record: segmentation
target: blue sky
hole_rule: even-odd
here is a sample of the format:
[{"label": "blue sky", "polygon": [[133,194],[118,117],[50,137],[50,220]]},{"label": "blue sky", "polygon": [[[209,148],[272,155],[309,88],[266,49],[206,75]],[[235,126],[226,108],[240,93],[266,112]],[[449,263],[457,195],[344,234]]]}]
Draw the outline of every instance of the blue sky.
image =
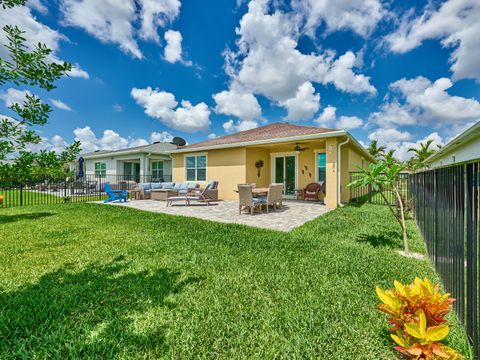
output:
[{"label": "blue sky", "polygon": [[57,150],[76,139],[81,141],[85,151],[100,149],[116,149],[181,136],[190,143],[278,121],[286,121],[299,124],[347,129],[366,145],[374,138],[396,151],[400,158],[406,158],[408,148],[428,138],[440,144],[480,119],[480,42],[477,38],[480,31],[480,3],[474,0],[449,0],[444,2],[353,0],[345,3],[331,0],[254,0],[250,1],[112,0],[30,0],[27,6],[1,12],[0,23],[20,25],[31,43],[41,41],[54,50],[51,61],[66,60],[76,65],[70,77],[59,80],[58,88],[49,93],[27,88],[3,87],[0,91],[2,114],[11,115],[8,105],[22,98],[25,91],[31,91],[52,105],[53,111],[48,124],[40,129],[43,141],[40,147]]}]

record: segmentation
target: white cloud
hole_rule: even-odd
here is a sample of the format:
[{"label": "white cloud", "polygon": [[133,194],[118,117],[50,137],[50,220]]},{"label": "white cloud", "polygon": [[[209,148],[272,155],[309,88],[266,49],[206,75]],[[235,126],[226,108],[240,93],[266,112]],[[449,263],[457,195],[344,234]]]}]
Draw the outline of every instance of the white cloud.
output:
[{"label": "white cloud", "polygon": [[[0,27],[7,25],[17,26],[25,32],[24,37],[26,40],[26,45],[29,50],[33,50],[35,45],[42,43],[46,45],[52,52],[48,59],[51,62],[58,62],[63,61],[58,58],[57,54],[59,51],[61,41],[66,41],[67,39],[63,34],[37,21],[32,14],[31,9],[26,6],[14,6],[16,7],[0,10]],[[75,64],[73,69],[67,75],[74,77],[88,78],[88,73],[80,68],[79,64]],[[7,42],[4,31],[0,35],[0,57],[5,58],[8,54],[4,46]],[[33,2],[28,4],[33,7],[37,4]]]},{"label": "white cloud", "polygon": [[391,102],[384,103],[380,107],[380,111],[372,113],[369,118],[370,122],[376,124],[382,128],[390,128],[398,126],[403,126],[414,125],[417,121],[410,110],[405,107],[399,103],[398,99],[395,99]]},{"label": "white cloud", "polygon": [[315,121],[319,126],[328,128],[332,128],[349,130],[361,127],[363,124],[363,120],[358,117],[354,116],[341,116],[337,119],[336,108],[330,105],[325,107],[322,112],[319,116]]},{"label": "white cloud", "polygon": [[341,129],[349,130],[358,128],[362,126],[363,124],[363,120],[355,116],[340,116],[340,117],[337,123],[337,127]]},{"label": "white cloud", "polygon": [[28,7],[37,11],[44,15],[48,13],[48,8],[43,4],[41,0],[28,0],[26,4]]},{"label": "white cloud", "polygon": [[[110,129],[104,131],[101,137],[97,137],[89,125],[83,128],[76,128],[74,131],[75,140],[80,141],[81,143],[82,153],[92,152],[98,150],[118,150],[138,146],[148,145],[149,144],[147,140],[140,138],[123,137],[118,133]],[[153,137],[155,133],[152,133],[152,139]]]},{"label": "white cloud", "polygon": [[62,137],[58,135],[54,135],[50,140],[46,137],[41,137],[40,143],[36,144],[28,144],[25,150],[32,152],[40,152],[41,150],[48,151],[53,151],[56,153],[61,153],[65,148],[68,144]]},{"label": "white cloud", "polygon": [[376,94],[376,88],[370,84],[370,78],[361,74],[355,74],[352,70],[355,66],[357,59],[354,53],[348,50],[346,53],[335,60],[330,69],[325,75],[324,83],[332,83],[340,90],[351,93],[368,93],[374,95]]},{"label": "white cloud", "polygon": [[330,106],[325,107],[319,117],[314,121],[317,122],[319,126],[326,127],[330,126],[335,123],[336,119],[336,107]]},{"label": "white cloud", "polygon": [[158,43],[160,41],[157,30],[159,27],[162,28],[175,19],[179,15],[181,4],[179,0],[165,0],[161,1],[155,0],[141,0],[141,11],[140,13],[141,21],[140,38],[148,40],[152,40]]},{"label": "white cloud", "polygon": [[123,112],[124,110],[122,105],[118,104],[114,104],[112,107],[112,110],[115,112]]},{"label": "white cloud", "polygon": [[164,37],[167,44],[166,45],[164,51],[164,59],[171,63],[180,62],[187,66],[191,66],[193,62],[184,60],[182,56],[182,36],[180,32],[171,30],[165,31]]},{"label": "white cloud", "polygon": [[295,98],[299,87],[306,83],[319,83],[325,85],[332,84],[338,89],[345,92],[375,94],[376,90],[367,76],[356,74],[354,70],[358,64],[358,60],[355,54],[349,51],[337,58],[335,52],[331,50],[326,50],[317,54],[313,53],[305,54],[297,50],[298,40],[302,32],[302,21],[298,14],[293,11],[287,13],[277,10],[270,13],[270,2],[263,0],[251,0],[248,6],[248,11],[242,18],[239,26],[236,30],[238,37],[236,43],[238,50],[234,52],[229,50],[225,51],[225,70],[231,79],[230,88],[239,92],[250,93],[264,96],[281,106],[291,99]]},{"label": "white cloud", "polygon": [[52,104],[52,105],[58,108],[59,109],[68,111],[72,111],[72,109],[66,104],[62,101],[58,99],[52,99],[50,100]]},{"label": "white cloud", "polygon": [[209,129],[210,123],[209,119],[210,111],[207,105],[203,102],[193,106],[189,101],[182,100],[181,105],[177,107],[178,103],[173,94],[157,89],[154,90],[150,87],[142,89],[132,88],[131,93],[137,104],[143,107],[146,114],[159,120],[167,126],[174,129],[188,132],[192,132]]},{"label": "white cloud", "polygon": [[[157,29],[164,26],[179,15],[180,2],[176,0],[157,1],[151,0],[139,0],[140,10],[137,6],[135,0],[105,0],[101,1],[93,0],[61,0],[61,11],[63,15],[63,24],[81,28],[91,35],[103,42],[116,44],[126,53],[140,60],[143,56],[136,39],[136,35],[145,40],[151,40],[158,43],[159,39]],[[140,18],[140,29],[134,28]]]},{"label": "white cloud", "polygon": [[243,93],[233,90],[223,91],[212,96],[216,103],[215,112],[231,116],[235,116],[242,120],[251,120],[261,118],[261,108],[255,96],[250,93]]},{"label": "white cloud", "polygon": [[412,136],[409,132],[405,131],[401,131],[397,129],[390,128],[388,129],[380,128],[369,134],[368,138],[372,141],[373,140],[377,140],[379,145],[386,146],[390,146],[390,144],[394,143],[396,144],[400,142],[407,141],[411,140]]},{"label": "white cloud", "polygon": [[320,106],[320,95],[315,93],[315,89],[310,82],[306,82],[300,85],[294,97],[286,100],[280,104],[287,109],[288,114],[286,118],[293,121],[306,120],[310,120],[318,110]]},{"label": "white cloud", "polygon": [[452,85],[451,79],[445,78],[440,78],[433,83],[429,80],[420,76],[413,79],[401,79],[389,85],[392,90],[399,91],[406,101],[406,105],[410,111],[414,112],[418,116],[430,122],[451,124],[453,121],[458,123],[480,119],[480,103],[476,100],[472,98],[466,98],[458,96],[451,96],[447,91]]},{"label": "white cloud", "polygon": [[379,145],[384,146],[389,150],[395,150],[395,157],[400,160],[403,161],[407,160],[412,157],[412,153],[408,151],[411,148],[420,148],[420,144],[429,140],[433,140],[431,147],[435,149],[438,145],[442,145],[444,142],[441,136],[436,131],[423,138],[416,141],[412,141],[412,135],[408,132],[395,129],[377,129],[377,130],[369,134],[369,140],[377,140]]},{"label": "white cloud", "polygon": [[315,31],[325,22],[327,32],[331,32],[341,30],[350,30],[361,36],[365,37],[369,35],[386,13],[379,0],[352,0],[348,1],[328,0],[292,0],[293,8],[301,14],[305,19],[305,31],[311,36],[315,37]]},{"label": "white cloud", "polygon": [[391,50],[397,53],[404,53],[421,45],[423,41],[430,39],[440,39],[444,47],[454,47],[451,57],[453,76],[453,80],[468,78],[480,80],[480,41],[477,40],[480,33],[480,2],[476,0],[447,0],[441,4],[437,10],[432,11],[429,5],[421,16],[413,19],[405,18],[397,31],[386,37]]},{"label": "white cloud", "polygon": [[208,135],[208,139],[213,139],[217,138],[217,135],[215,133],[211,133]]},{"label": "white cloud", "polygon": [[28,91],[24,90],[18,90],[13,88],[9,88],[6,92],[1,92],[0,94],[0,98],[4,101],[5,105],[5,106],[9,107],[13,105],[14,104],[23,104],[26,98],[26,94],[30,95],[32,94]]},{"label": "white cloud", "polygon": [[238,132],[252,129],[258,127],[258,122],[254,120],[246,120],[234,122],[234,120],[230,119],[222,125],[225,132],[230,133]]},{"label": "white cloud", "polygon": [[164,132],[153,132],[151,135],[150,140],[152,143],[157,142],[171,142],[173,139],[173,135],[172,135],[166,131],[162,131]]}]

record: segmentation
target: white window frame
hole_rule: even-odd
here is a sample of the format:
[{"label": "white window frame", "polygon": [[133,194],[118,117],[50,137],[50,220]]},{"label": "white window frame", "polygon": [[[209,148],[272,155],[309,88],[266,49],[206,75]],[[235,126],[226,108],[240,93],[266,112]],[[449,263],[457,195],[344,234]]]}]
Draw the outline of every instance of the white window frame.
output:
[{"label": "white window frame", "polygon": [[[279,157],[294,156],[295,158],[295,190],[299,189],[298,188],[299,172],[299,152],[297,151],[292,151],[288,152],[278,152],[270,153],[271,171],[271,183],[275,183],[275,158]],[[285,197],[289,197],[294,198],[294,195],[288,195],[290,196],[282,195]],[[284,182],[281,183],[285,186]]]},{"label": "white window frame", "polygon": [[[190,181],[203,183],[207,181],[208,177],[208,154],[206,153],[192,153],[190,154],[185,154],[184,157],[185,178],[185,181]],[[205,156],[205,179],[203,180],[198,180],[198,174],[197,159],[201,156]],[[195,159],[195,168],[187,168],[187,158],[189,158],[190,157],[194,157]],[[195,171],[195,179],[188,179],[188,169],[194,169]]]},{"label": "white window frame", "polygon": [[[105,178],[106,176],[107,166],[106,162],[101,162],[99,161],[94,163],[94,173],[96,178]],[[102,172],[101,174],[97,174],[97,164],[103,165],[104,167],[104,169],[103,169],[98,170]]]},{"label": "white window frame", "polygon": [[[163,160],[152,160],[151,163],[151,174],[152,178],[163,178],[164,176],[164,167],[165,165]],[[157,164],[162,163],[161,170],[161,174],[160,176],[155,176],[155,171],[158,173],[160,170],[159,168],[155,169],[154,168],[154,164],[156,164],[157,162]]]}]

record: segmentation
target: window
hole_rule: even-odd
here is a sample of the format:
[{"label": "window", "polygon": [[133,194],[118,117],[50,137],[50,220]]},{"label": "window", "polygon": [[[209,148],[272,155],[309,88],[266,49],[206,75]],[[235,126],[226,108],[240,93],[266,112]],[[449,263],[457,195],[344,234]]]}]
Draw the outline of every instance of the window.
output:
[{"label": "window", "polygon": [[317,172],[318,176],[317,181],[319,182],[323,181],[324,183],[326,180],[326,154],[324,153],[318,153],[317,156]]},{"label": "window", "polygon": [[96,162],[95,165],[95,177],[99,178],[100,177],[106,177],[106,163]]},{"label": "window", "polygon": [[198,156],[186,156],[186,177],[187,181],[206,181],[206,163],[207,159],[206,155],[200,155]]},{"label": "window", "polygon": [[156,162],[152,162],[152,178],[155,179],[162,179],[163,177],[163,161],[154,161]]}]

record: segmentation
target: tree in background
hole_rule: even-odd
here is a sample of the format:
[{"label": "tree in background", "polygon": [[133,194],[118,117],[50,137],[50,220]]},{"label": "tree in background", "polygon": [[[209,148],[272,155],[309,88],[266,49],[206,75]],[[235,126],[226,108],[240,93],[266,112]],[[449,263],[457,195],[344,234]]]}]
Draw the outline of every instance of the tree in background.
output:
[{"label": "tree in background", "polygon": [[[399,223],[402,229],[403,242],[405,255],[409,255],[408,238],[405,217],[405,201],[398,186],[400,178],[400,174],[405,168],[405,164],[395,162],[389,163],[384,160],[381,160],[376,163],[371,163],[367,169],[363,169],[359,167],[359,171],[356,175],[357,179],[347,185],[347,187],[371,187],[372,190],[380,194],[388,207]],[[399,211],[395,211],[393,208],[394,204],[390,204],[384,193],[385,189],[392,189],[395,195],[396,200],[396,205]]]},{"label": "tree in background", "polygon": [[[80,143],[76,142],[66,148],[61,154],[57,154],[52,151],[41,151],[37,153],[28,151],[29,146],[41,143],[41,137],[35,132],[34,127],[45,125],[52,110],[48,104],[43,104],[39,97],[27,93],[22,104],[15,103],[9,107],[16,114],[12,117],[3,116],[0,120],[0,172],[4,177],[7,173],[13,176],[20,171],[26,172],[30,168],[34,172],[52,170],[53,166],[56,170],[63,169],[65,162],[74,160],[80,150]],[[9,25],[2,27],[6,34],[8,55],[4,58],[0,58],[0,86],[10,85],[35,87],[49,91],[56,88],[54,82],[67,74],[73,68],[70,63],[57,63],[48,59],[52,51],[43,44],[36,44],[33,50],[28,49],[23,31],[17,27]],[[3,9],[26,4],[26,0],[0,0],[0,4]],[[9,163],[1,163],[6,159],[10,159]]]},{"label": "tree in background", "polygon": [[380,160],[383,155],[386,149],[386,147],[384,146],[378,146],[378,144],[377,140],[372,140],[367,150],[375,159]]},{"label": "tree in background", "polygon": [[383,155],[383,159],[386,163],[391,164],[398,163],[398,161],[395,157],[395,150],[389,150],[388,152]]},{"label": "tree in background", "polygon": [[428,164],[427,164],[426,160],[436,152],[436,150],[430,147],[433,142],[434,141],[430,139],[423,143],[420,143],[420,148],[409,148],[408,151],[415,153],[407,163],[409,169],[416,171],[422,169],[428,168]]}]

